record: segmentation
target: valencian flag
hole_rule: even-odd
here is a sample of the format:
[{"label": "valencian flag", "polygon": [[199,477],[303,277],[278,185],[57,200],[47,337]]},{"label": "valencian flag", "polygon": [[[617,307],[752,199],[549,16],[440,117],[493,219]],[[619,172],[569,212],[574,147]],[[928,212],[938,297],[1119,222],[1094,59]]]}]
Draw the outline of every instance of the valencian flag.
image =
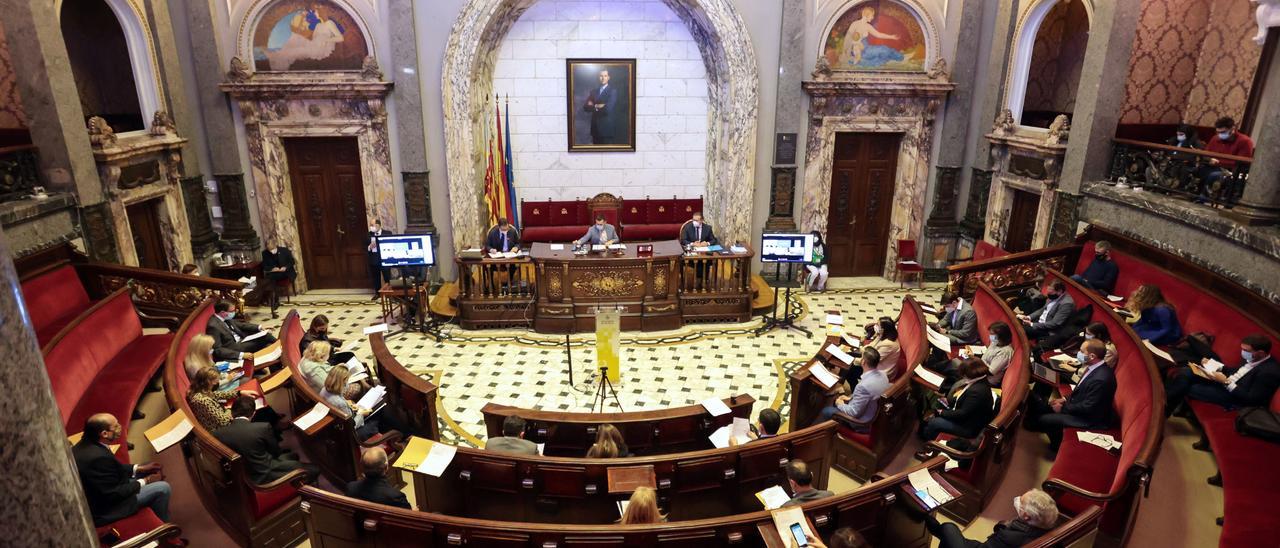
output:
[{"label": "valencian flag", "polygon": [[484,197],[488,212],[488,218],[490,226],[495,225],[499,218],[511,219],[511,202],[507,194],[507,187],[503,171],[505,162],[503,155],[500,110],[496,103],[497,99],[495,94],[496,131],[493,125],[486,123],[486,149],[487,165],[485,179]]},{"label": "valencian flag", "polygon": [[[514,184],[513,158],[510,131],[511,133],[511,118],[509,114],[509,96],[504,104],[507,117],[507,125],[505,129],[505,147],[502,151],[502,158],[503,176],[509,213],[507,217],[513,226],[520,227],[518,204]],[[501,128],[501,118],[499,118],[499,125]]]}]

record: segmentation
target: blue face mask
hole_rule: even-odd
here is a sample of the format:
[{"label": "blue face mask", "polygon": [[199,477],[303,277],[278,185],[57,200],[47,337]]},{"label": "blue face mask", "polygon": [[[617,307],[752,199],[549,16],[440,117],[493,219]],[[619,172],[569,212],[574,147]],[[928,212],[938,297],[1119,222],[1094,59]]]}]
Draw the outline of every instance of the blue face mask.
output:
[{"label": "blue face mask", "polygon": [[235,318],[236,314],[235,312],[227,312],[225,316],[224,317],[225,320],[231,320]]},{"label": "blue face mask", "polygon": [[997,345],[998,339],[996,335],[992,334],[993,335],[989,335],[989,341],[990,345]]},{"label": "blue face mask", "polygon": [[1218,135],[1219,139],[1224,141],[1230,138],[1232,133],[1228,132],[1220,132],[1216,135]]},{"label": "blue face mask", "polygon": [[1094,335],[1089,333],[1085,333],[1084,338],[1087,340],[1092,340],[1096,337]]},{"label": "blue face mask", "polygon": [[1242,350],[1241,355],[1244,362],[1247,363],[1253,360],[1252,352]]},{"label": "blue face mask", "polygon": [[1089,364],[1089,357],[1084,351],[1079,351],[1076,355],[1077,361],[1082,364]]}]

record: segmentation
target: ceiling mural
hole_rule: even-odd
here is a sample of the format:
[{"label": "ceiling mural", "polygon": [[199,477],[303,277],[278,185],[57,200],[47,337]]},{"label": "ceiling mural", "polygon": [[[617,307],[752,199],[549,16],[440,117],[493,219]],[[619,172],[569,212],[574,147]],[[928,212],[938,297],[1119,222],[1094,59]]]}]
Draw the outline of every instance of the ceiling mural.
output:
[{"label": "ceiling mural", "polygon": [[831,28],[822,53],[832,71],[924,71],[927,51],[924,31],[913,13],[903,5],[889,0],[870,0],[856,5],[844,13]]},{"label": "ceiling mural", "polygon": [[259,71],[302,71],[359,70],[365,57],[369,55],[366,39],[360,27],[348,12],[333,2],[326,0],[283,0],[264,10],[258,19],[252,38],[252,49],[255,69]]}]

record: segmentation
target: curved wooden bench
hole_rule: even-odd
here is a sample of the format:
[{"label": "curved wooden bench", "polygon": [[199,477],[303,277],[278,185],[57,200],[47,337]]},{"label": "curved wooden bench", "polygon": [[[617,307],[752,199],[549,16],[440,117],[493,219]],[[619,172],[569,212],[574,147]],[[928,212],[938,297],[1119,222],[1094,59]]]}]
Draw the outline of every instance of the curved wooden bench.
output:
[{"label": "curved wooden bench", "polygon": [[374,333],[369,336],[369,342],[373,352],[377,378],[386,388],[387,407],[381,412],[394,414],[401,424],[409,431],[404,434],[436,440],[440,439],[440,429],[437,408],[437,386],[428,380],[414,374],[402,365],[389,350],[385,344],[384,333]]},{"label": "curved wooden bench", "polygon": [[632,467],[652,467],[658,495],[665,503],[672,521],[728,515],[761,507],[754,493],[785,482],[783,467],[792,460],[803,460],[814,475],[813,486],[825,489],[830,465],[830,448],[836,425],[828,423],[738,446],[670,455],[607,459],[532,456],[458,447],[455,457],[439,478],[414,471],[413,480],[418,509],[457,516],[536,522],[608,523],[617,519],[616,496],[608,492],[610,470],[618,471]]},{"label": "curved wooden bench", "polygon": [[1099,531],[1108,541],[1123,545],[1132,529],[1140,501],[1149,484],[1155,459],[1158,455],[1163,432],[1165,393],[1152,354],[1132,330],[1098,294],[1081,286],[1060,272],[1049,268],[1046,281],[1058,279],[1065,283],[1069,294],[1080,307],[1087,303],[1094,305],[1092,320],[1104,323],[1111,333],[1119,360],[1115,368],[1117,387],[1114,403],[1119,427],[1106,431],[1123,443],[1119,456],[1077,439],[1078,428],[1065,429],[1060,450],[1043,488],[1055,497],[1061,510],[1072,516],[1092,506],[1100,506],[1104,509]]},{"label": "curved wooden bench", "polygon": [[1006,368],[1001,386],[1000,407],[996,415],[975,440],[977,445],[972,451],[960,451],[947,446],[939,440],[926,442],[926,450],[946,454],[955,460],[969,463],[944,473],[952,485],[964,495],[959,501],[941,507],[945,514],[966,525],[977,516],[995,493],[1011,461],[1019,426],[1023,417],[1030,375],[1030,345],[1013,312],[986,283],[979,282],[977,291],[971,303],[978,317],[978,332],[982,341],[988,341],[988,325],[996,321],[1002,321],[1009,325],[1013,334],[1013,354]]},{"label": "curved wooden bench", "polygon": [[189,343],[194,336],[204,333],[209,319],[212,315],[214,300],[205,301],[183,322],[169,347],[164,373],[165,394],[170,410],[184,412],[193,426],[192,431],[182,442],[184,459],[200,499],[208,512],[240,546],[294,546],[305,534],[299,507],[298,489],[305,479],[304,471],[296,470],[268,484],[257,484],[249,479],[244,459],[222,443],[196,421],[186,399],[190,383],[185,371],[184,361]]},{"label": "curved wooden bench", "polygon": [[506,417],[516,415],[526,420],[525,438],[543,445],[543,455],[577,457],[584,455],[595,441],[598,425],[611,424],[620,430],[630,452],[636,455],[665,454],[713,448],[708,437],[720,427],[731,424],[735,416],[751,420],[754,398],[746,394],[723,399],[732,412],[718,417],[712,417],[701,404],[655,410],[606,413],[546,411],[488,403],[481,409],[489,438],[502,436],[502,425]]},{"label": "curved wooden bench", "polygon": [[[320,548],[419,545],[446,546],[498,546],[510,548],[541,548],[565,546],[610,546],[622,548],[658,547],[671,548],[702,548],[716,546],[765,547],[760,528],[771,528],[772,514],[762,510],[716,518],[642,525],[596,524],[541,524],[468,518],[390,507],[349,498],[310,487],[302,489],[311,545]],[[854,527],[874,546],[901,546],[928,547],[930,539],[917,512],[903,490],[909,472],[922,468],[940,470],[945,460],[939,457],[894,475],[870,483],[855,491],[806,503],[801,507],[821,537],[828,538],[837,528]],[[609,509],[616,515],[616,507],[609,502]]]}]

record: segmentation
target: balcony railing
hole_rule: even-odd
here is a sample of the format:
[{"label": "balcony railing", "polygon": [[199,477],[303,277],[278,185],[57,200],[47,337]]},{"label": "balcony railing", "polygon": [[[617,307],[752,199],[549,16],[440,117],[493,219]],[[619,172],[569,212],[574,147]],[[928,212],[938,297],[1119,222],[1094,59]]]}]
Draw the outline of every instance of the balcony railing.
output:
[{"label": "balcony railing", "polygon": [[[1164,194],[1217,207],[1223,206],[1230,207],[1239,199],[1248,180],[1251,158],[1135,140],[1115,138],[1111,168],[1107,178],[1109,182]],[[1223,175],[1212,182],[1209,174],[1220,169]]]}]

